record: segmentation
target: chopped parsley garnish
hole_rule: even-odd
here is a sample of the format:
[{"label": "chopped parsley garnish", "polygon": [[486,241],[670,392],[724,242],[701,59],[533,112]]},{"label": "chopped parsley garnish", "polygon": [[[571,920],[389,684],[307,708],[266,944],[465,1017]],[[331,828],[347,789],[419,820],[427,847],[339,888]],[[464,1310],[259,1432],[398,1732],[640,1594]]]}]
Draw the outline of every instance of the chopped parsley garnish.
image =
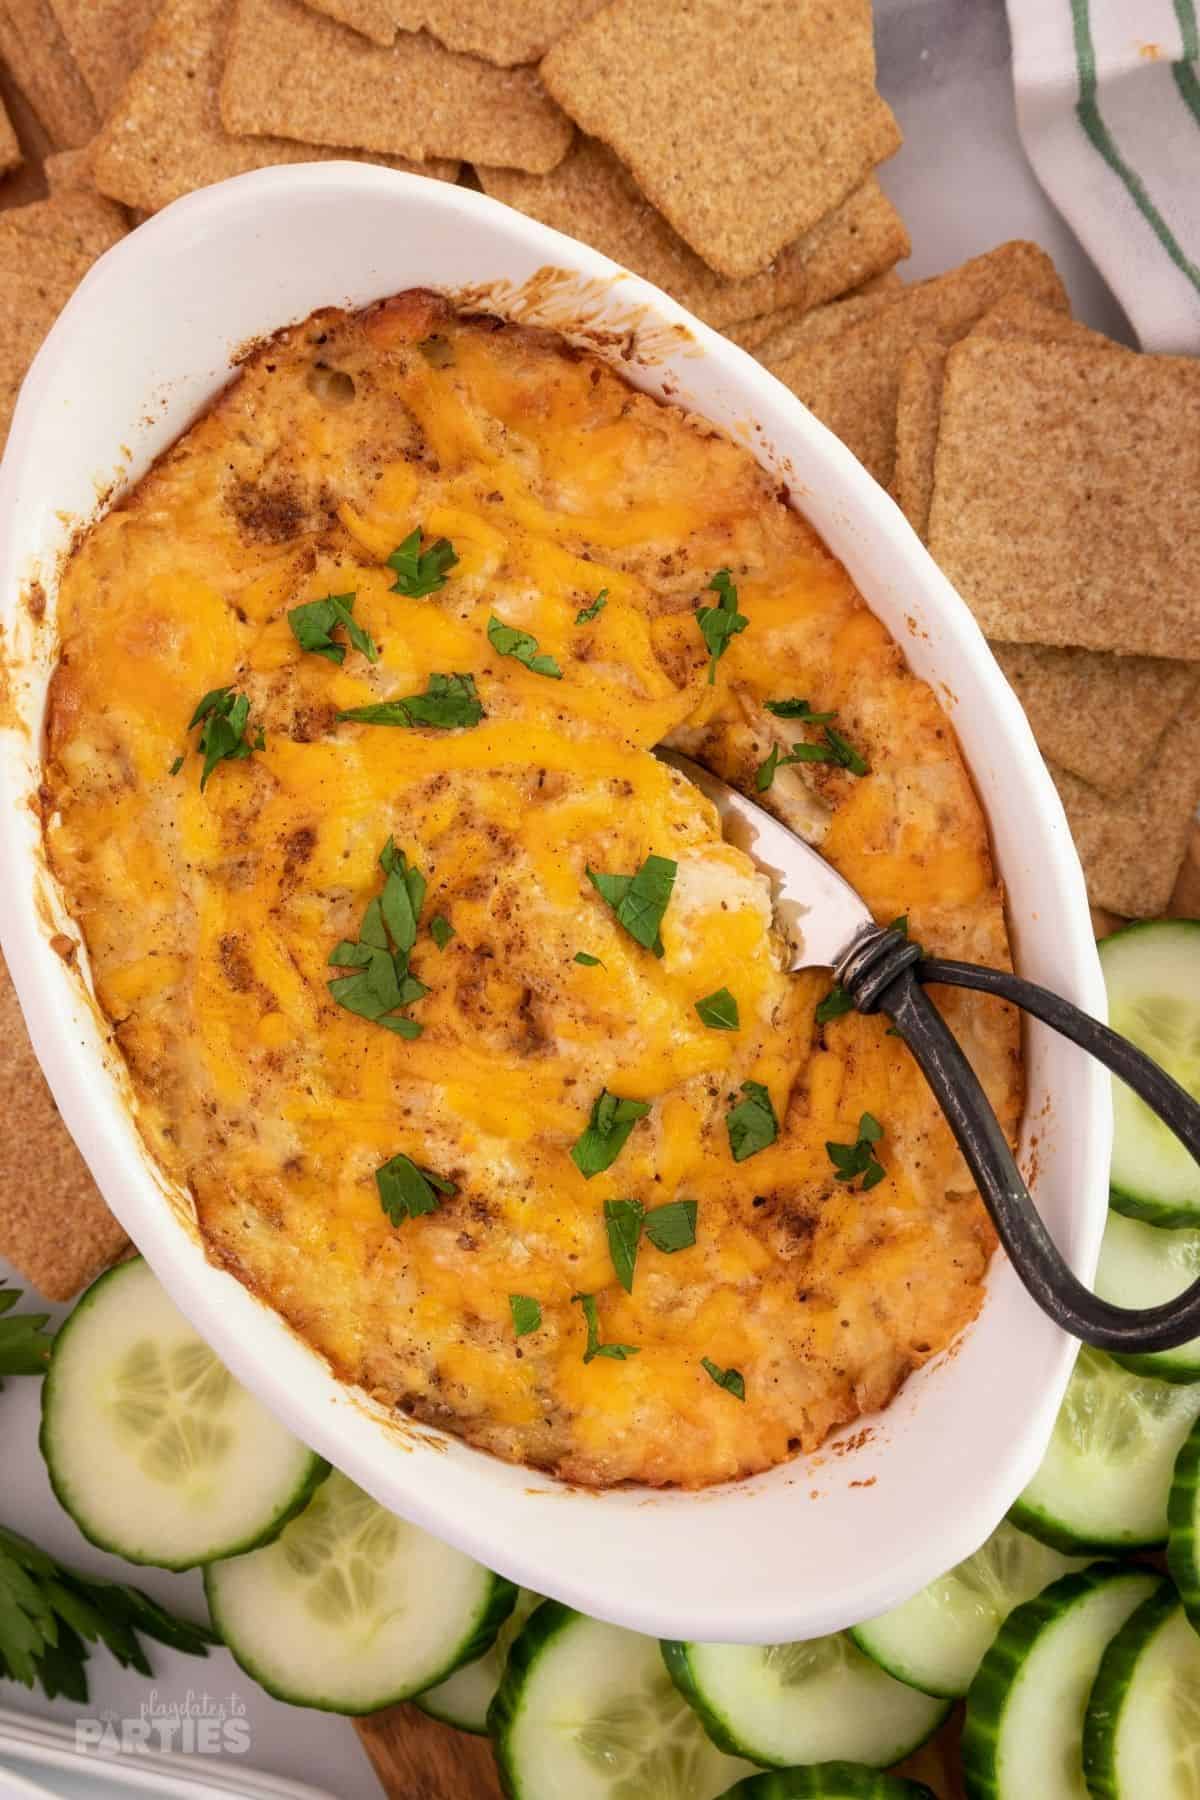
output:
[{"label": "chopped parsley garnish", "polygon": [[426,692],[338,712],[338,719],[378,725],[406,727],[426,726],[448,729],[477,726],[484,715],[472,674],[435,674],[429,675]]},{"label": "chopped parsley garnish", "polygon": [[185,758],[182,754],[176,757],[170,766],[168,773],[171,777],[177,775],[183,766]]},{"label": "chopped parsley garnish", "polygon": [[573,960],[577,964],[588,967],[603,966],[601,960],[597,957],[588,953],[580,951],[575,954]]},{"label": "chopped parsley garnish", "polygon": [[907,938],[909,934],[909,922],[907,914],[903,914],[891,921],[888,929],[896,931]]},{"label": "chopped parsley garnish", "polygon": [[592,1108],[588,1126],[570,1150],[570,1156],[587,1180],[608,1169],[616,1159],[629,1137],[635,1123],[650,1112],[650,1103],[616,1096],[603,1089]]},{"label": "chopped parsley garnish", "polygon": [[583,1359],[586,1365],[599,1356],[607,1357],[617,1360],[625,1360],[640,1353],[637,1347],[614,1343],[605,1345],[600,1342],[597,1302],[594,1295],[581,1293],[572,1296],[572,1301],[581,1303],[587,1327],[587,1344]]},{"label": "chopped parsley garnish", "polygon": [[695,1003],[695,1009],[703,1024],[714,1030],[734,1031],[739,1028],[740,1021],[737,1001],[727,988],[723,987]]},{"label": "chopped parsley garnish", "polygon": [[352,615],[356,594],[352,592],[339,595],[331,594],[322,599],[303,604],[289,611],[287,616],[293,634],[303,650],[322,656],[340,666],[345,661],[346,645],[333,640],[332,633],[340,626],[344,628],[350,644],[364,655],[370,664],[377,661],[380,651],[368,632],[355,623]]},{"label": "chopped parsley garnish", "polygon": [[189,732],[198,724],[203,725],[197,747],[205,759],[199,787],[203,791],[216,765],[223,760],[247,760],[254,750],[262,750],[266,744],[261,727],[252,740],[246,736],[250,704],[247,696],[235,693],[231,686],[210,690],[201,700],[186,727]]},{"label": "chopped parsley garnish", "polygon": [[383,1210],[393,1225],[398,1227],[404,1220],[433,1212],[439,1205],[438,1194],[453,1195],[458,1192],[456,1184],[420,1168],[407,1155],[397,1154],[377,1169],[375,1177]]},{"label": "chopped parsley garnish", "polygon": [[799,718],[814,724],[825,724],[831,722],[837,715],[835,711],[820,713],[814,712],[806,699],[787,698],[775,701],[768,700],[763,703],[766,709],[779,717],[788,718]]},{"label": "chopped parsley garnish", "polygon": [[603,899],[612,907],[619,922],[636,941],[659,957],[664,954],[660,931],[661,922],[670,899],[677,871],[677,862],[651,853],[634,876],[605,874],[586,867],[587,876]]},{"label": "chopped parsley garnish", "polygon": [[870,1189],[884,1178],[885,1171],[876,1158],[874,1147],[884,1136],[884,1129],[870,1113],[861,1114],[856,1142],[850,1145],[827,1141],[825,1146],[829,1157],[835,1168],[837,1181],[849,1182],[862,1175],[862,1192]]},{"label": "chopped parsley garnish", "polygon": [[698,625],[710,654],[708,681],[710,685],[715,683],[716,664],[724,654],[730,639],[745,629],[750,620],[737,610],[738,594],[726,567],[717,571],[707,585],[706,591],[716,592],[720,598],[715,606],[701,606],[696,613]]},{"label": "chopped parsley garnish", "polygon": [[489,641],[497,654],[514,658],[532,672],[552,679],[562,679],[562,670],[554,658],[538,652],[538,640],[532,635],[506,624],[493,614],[489,620],[487,631]]},{"label": "chopped parsley garnish", "polygon": [[437,914],[430,920],[429,931],[439,951],[443,951],[451,938],[455,936],[455,929],[444,915]]},{"label": "chopped parsley garnish", "polygon": [[574,621],[577,626],[592,622],[607,605],[609,591],[605,588],[600,590],[595,599],[590,605],[578,611]]},{"label": "chopped parsley garnish", "polygon": [[641,1202],[635,1199],[611,1199],[605,1201],[603,1211],[611,1259],[618,1280],[627,1292],[632,1292],[638,1247],[645,1215]]},{"label": "chopped parsley garnish", "polygon": [[411,1040],[421,1035],[422,1025],[396,1011],[423,997],[429,989],[408,971],[408,958],[416,940],[418,920],[426,889],[425,877],[417,868],[407,866],[405,855],[389,837],[379,858],[385,877],[384,889],[366,907],[357,940],[342,939],[329,956],[330,965],[358,970],[356,974],[328,982],[330,994],[342,1007]]},{"label": "chopped parsley garnish", "polygon": [[445,585],[446,573],[460,561],[452,545],[446,538],[439,538],[425,551],[420,550],[422,533],[419,527],[412,531],[385,561],[398,577],[390,590],[411,598],[423,598],[439,590]]},{"label": "chopped parsley garnish", "polygon": [[854,1010],[854,1003],[849,993],[839,984],[835,983],[821,1002],[816,1007],[814,1016],[817,1023],[824,1025],[834,1019]]},{"label": "chopped parsley garnish", "polygon": [[735,1368],[723,1369],[708,1357],[701,1358],[701,1365],[714,1383],[740,1401],[745,1402],[745,1387],[743,1375]]},{"label": "chopped parsley garnish", "polygon": [[768,755],[759,766],[756,775],[756,787],[758,792],[765,792],[772,786],[777,768],[797,763],[824,763],[842,767],[859,777],[869,773],[868,764],[858,751],[839,733],[826,724],[823,731],[825,744],[794,742],[790,754],[781,754],[779,746],[774,745]]},{"label": "chopped parsley garnish", "polygon": [[666,1255],[694,1246],[696,1240],[697,1201],[693,1200],[676,1200],[652,1209],[645,1214],[644,1233],[656,1249]]},{"label": "chopped parsley garnish", "polygon": [[745,1160],[773,1143],[778,1135],[778,1123],[768,1090],[763,1084],[753,1081],[742,1082],[741,1090],[745,1098],[728,1113],[726,1121],[731,1152],[736,1163]]},{"label": "chopped parsley garnish", "polygon": [[529,1296],[512,1293],[508,1296],[515,1334],[518,1338],[540,1329],[542,1321],[541,1306],[537,1300]]}]

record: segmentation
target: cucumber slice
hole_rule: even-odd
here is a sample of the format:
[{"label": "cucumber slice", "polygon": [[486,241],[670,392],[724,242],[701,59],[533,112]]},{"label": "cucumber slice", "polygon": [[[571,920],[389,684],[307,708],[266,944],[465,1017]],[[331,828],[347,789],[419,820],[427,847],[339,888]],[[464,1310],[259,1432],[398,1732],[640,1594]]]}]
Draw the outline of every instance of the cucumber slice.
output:
[{"label": "cucumber slice", "polygon": [[850,1634],[863,1651],[895,1678],[934,1696],[959,1697],[965,1695],[982,1660],[1010,1612],[1063,1575],[1084,1566],[1082,1559],[1068,1557],[1010,1524],[1004,1522],[980,1550],[905,1603],[852,1630]]},{"label": "cucumber slice", "polygon": [[757,1775],[737,1784],[720,1800],[937,1800],[931,1789],[922,1783],[878,1772],[860,1765],[841,1762],[830,1762]]},{"label": "cucumber slice", "polygon": [[1183,1386],[1128,1372],[1102,1353],[1081,1349],[1043,1463],[1008,1515],[1014,1524],[1064,1552],[1124,1550],[1161,1545],[1167,1538],[1167,1501],[1176,1454],[1200,1412],[1200,1386]]},{"label": "cucumber slice", "polygon": [[543,1597],[522,1588],[510,1614],[501,1627],[491,1648],[482,1656],[458,1669],[444,1681],[414,1697],[414,1703],[435,1719],[461,1730],[486,1736],[488,1710],[500,1684],[511,1645],[532,1613],[541,1603]]},{"label": "cucumber slice", "polygon": [[[1173,1299],[1200,1276],[1200,1229],[1170,1229],[1147,1224],[1110,1210],[1095,1283],[1096,1291],[1104,1298],[1125,1306],[1148,1307]],[[1182,1382],[1200,1381],[1200,1336],[1172,1350],[1116,1358],[1125,1368],[1163,1380]]]},{"label": "cucumber slice", "polygon": [[859,1651],[845,1632],[802,1642],[765,1647],[664,1642],[663,1656],[675,1682],[699,1714],[711,1738],[725,1750],[771,1768],[849,1758],[878,1769],[903,1759],[937,1729],[949,1710],[950,1702],[923,1694],[895,1680]]},{"label": "cucumber slice", "polygon": [[1200,1421],[1193,1428],[1177,1457],[1168,1504],[1168,1534],[1167,1561],[1183,1604],[1195,1628],[1200,1632]]},{"label": "cucumber slice", "polygon": [[[1190,1093],[1200,1100],[1200,921],[1164,920],[1131,925],[1101,941],[1099,952],[1106,983],[1111,1024],[1169,1072]],[[1165,1227],[1200,1223],[1200,1169],[1177,1139],[1124,1084],[1114,1078],[1114,1144],[1111,1175],[1112,1202],[1120,1211]]]},{"label": "cucumber slice", "polygon": [[353,1714],[369,1713],[420,1692],[488,1649],[515,1602],[516,1588],[460,1553],[384,1509],[336,1471],[274,1542],[242,1556],[208,1565],[203,1575],[213,1623],[239,1664],[269,1693],[294,1704]]},{"label": "cucumber slice", "polygon": [[174,1305],[147,1264],[139,1258],[120,1264],[92,1283],[58,1332],[43,1389],[40,1445],[55,1495],[89,1541],[130,1561],[178,1570],[240,1552],[273,1537],[307,1502],[329,1468],[238,1384]]},{"label": "cucumber slice", "polygon": [[510,1800],[714,1800],[750,1768],[724,1754],[708,1739],[700,1722],[670,1682],[656,1640],[589,1619],[554,1601],[540,1605],[514,1642],[488,1719],[502,1780]]},{"label": "cucumber slice", "polygon": [[1088,1697],[1105,1649],[1138,1606],[1159,1584],[1153,1572],[1099,1564],[1090,1570],[1067,1576],[1012,1612],[983,1662],[967,1696],[962,1755],[967,1791],[973,1800],[1089,1800],[1081,1762],[1084,1720]]},{"label": "cucumber slice", "polygon": [[1192,1628],[1172,1584],[1165,1580],[1128,1620],[1106,1650],[1089,1699],[1084,1732],[1084,1766],[1089,1792],[1096,1800],[1192,1800],[1200,1793],[1200,1639]]}]

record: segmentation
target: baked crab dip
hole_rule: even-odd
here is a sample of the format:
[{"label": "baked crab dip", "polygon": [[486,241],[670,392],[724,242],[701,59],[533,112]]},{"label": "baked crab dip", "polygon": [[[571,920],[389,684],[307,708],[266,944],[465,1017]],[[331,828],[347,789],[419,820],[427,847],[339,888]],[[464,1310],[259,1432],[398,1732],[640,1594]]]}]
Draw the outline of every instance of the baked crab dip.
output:
[{"label": "baked crab dip", "polygon": [[[324,311],[256,348],[212,407],[78,542],[60,585],[43,793],[48,854],[83,939],[97,999],[129,1071],[139,1126],[157,1163],[191,1194],[207,1254],[280,1313],[347,1383],[493,1453],[583,1483],[708,1484],[766,1469],[888,1401],[910,1371],[950,1343],[977,1311],[994,1237],[942,1117],[901,1040],[845,1007],[827,972],[789,976],[765,878],[721,834],[711,804],[651,751],[667,741],[759,797],[858,886],[881,923],[900,917],[931,952],[1007,964],[1002,898],[979,805],[947,718],[838,564],[748,451],[702,419],[640,393],[590,351],[413,290],[358,313]],[[965,991],[941,997],[1004,1123],[1014,1130],[1022,1099],[1017,1022],[1001,1004]]]}]

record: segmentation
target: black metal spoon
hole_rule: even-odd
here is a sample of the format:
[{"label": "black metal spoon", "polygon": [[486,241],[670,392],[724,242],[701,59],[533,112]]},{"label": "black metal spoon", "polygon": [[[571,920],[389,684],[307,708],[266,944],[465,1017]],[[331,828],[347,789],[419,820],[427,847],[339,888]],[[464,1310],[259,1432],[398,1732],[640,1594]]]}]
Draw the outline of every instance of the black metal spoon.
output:
[{"label": "black metal spoon", "polygon": [[952,1129],[1008,1257],[1034,1300],[1062,1329],[1101,1349],[1134,1355],[1169,1349],[1200,1335],[1200,1279],[1172,1301],[1139,1310],[1113,1305],[1083,1286],[1063,1260],[1038,1213],[988,1099],[964,1052],[922,987],[926,981],[971,988],[997,996],[1026,1011],[1097,1058],[1141,1098],[1200,1163],[1200,1104],[1135,1046],[1061,997],[1015,975],[972,964],[931,958],[897,930],[876,925],[861,897],[817,852],[757,804],[682,755],[660,750],[657,755],[689,779],[718,807],[727,839],[743,848],[774,882],[777,918],[797,948],[792,968],[829,967],[858,1012],[885,1012],[909,1046]]}]

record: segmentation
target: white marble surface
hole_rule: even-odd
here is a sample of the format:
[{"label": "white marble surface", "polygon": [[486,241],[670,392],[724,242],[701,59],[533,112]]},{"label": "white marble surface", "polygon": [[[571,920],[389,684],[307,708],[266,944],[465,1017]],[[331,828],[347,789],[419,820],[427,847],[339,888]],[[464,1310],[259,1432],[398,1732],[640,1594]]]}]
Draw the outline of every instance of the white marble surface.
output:
[{"label": "white marble surface", "polygon": [[[1090,262],[1035,180],[1018,143],[1008,64],[1007,25],[1002,0],[876,0],[880,84],[904,128],[906,144],[881,177],[909,224],[915,249],[903,272],[910,279],[938,272],[1011,237],[1029,237],[1051,252],[1070,290],[1077,315],[1099,329],[1128,338],[1122,313]],[[286,1706],[263,1695],[222,1650],[201,1662],[152,1645],[155,1684],[160,1702],[185,1701],[189,1690],[244,1704],[252,1741],[248,1757],[257,1767],[325,1787],[338,1800],[378,1800],[378,1786],[349,1722]],[[53,1499],[37,1451],[37,1386],[17,1379],[0,1396],[3,1423],[0,1456],[0,1519],[86,1569],[116,1573],[122,1565],[87,1545]],[[119,1670],[105,1651],[92,1657],[92,1712],[137,1717],[150,1686],[141,1676]],[[204,1616],[199,1577],[125,1571],[129,1577],[182,1612]],[[0,1680],[0,1703],[71,1722],[78,1710],[73,1703],[47,1701]]]}]

